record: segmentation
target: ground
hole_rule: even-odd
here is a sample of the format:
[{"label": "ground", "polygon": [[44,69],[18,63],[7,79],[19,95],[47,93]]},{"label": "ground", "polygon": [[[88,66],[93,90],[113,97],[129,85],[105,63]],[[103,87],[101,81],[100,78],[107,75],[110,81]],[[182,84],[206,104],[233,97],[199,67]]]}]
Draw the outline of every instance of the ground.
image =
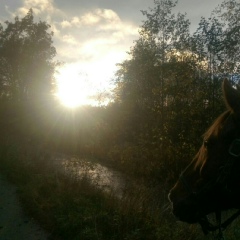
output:
[{"label": "ground", "polygon": [[17,195],[17,188],[13,185],[6,181],[3,176],[0,175],[0,240],[48,240],[49,236],[36,222],[25,214],[22,208]]}]

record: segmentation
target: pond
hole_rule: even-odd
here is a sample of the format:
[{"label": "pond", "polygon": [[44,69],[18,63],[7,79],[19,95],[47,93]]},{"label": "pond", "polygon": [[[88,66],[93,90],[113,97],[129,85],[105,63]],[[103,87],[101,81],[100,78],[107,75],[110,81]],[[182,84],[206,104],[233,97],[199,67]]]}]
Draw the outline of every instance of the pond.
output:
[{"label": "pond", "polygon": [[116,196],[122,197],[121,196],[126,185],[126,177],[121,173],[117,171],[85,158],[76,157],[72,156],[65,156],[60,154],[54,156],[53,164],[58,166],[56,167],[65,174],[72,178],[80,179],[87,178],[92,184],[105,191],[113,194]]}]

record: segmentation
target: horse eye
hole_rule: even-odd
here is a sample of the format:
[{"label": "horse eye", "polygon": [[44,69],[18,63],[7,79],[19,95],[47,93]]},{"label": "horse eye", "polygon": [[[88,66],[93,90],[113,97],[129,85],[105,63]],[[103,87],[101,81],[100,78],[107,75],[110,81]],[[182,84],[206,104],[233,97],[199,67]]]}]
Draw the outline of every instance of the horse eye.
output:
[{"label": "horse eye", "polygon": [[203,146],[206,148],[211,148],[216,142],[211,138],[207,139],[203,141]]},{"label": "horse eye", "polygon": [[207,140],[203,140],[205,141],[203,143],[204,147],[208,147],[209,143]]}]

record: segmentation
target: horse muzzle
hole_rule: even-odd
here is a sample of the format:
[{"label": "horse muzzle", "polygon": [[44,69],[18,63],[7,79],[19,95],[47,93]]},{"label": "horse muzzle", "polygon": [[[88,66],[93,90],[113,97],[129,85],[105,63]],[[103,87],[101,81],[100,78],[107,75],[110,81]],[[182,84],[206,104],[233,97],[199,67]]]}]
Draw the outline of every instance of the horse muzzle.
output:
[{"label": "horse muzzle", "polygon": [[185,222],[191,224],[197,223],[202,216],[198,210],[197,210],[195,206],[192,206],[185,204],[174,205],[173,203],[172,207],[173,205],[172,211],[175,217],[179,220],[183,222]]},{"label": "horse muzzle", "polygon": [[199,220],[203,215],[199,209],[197,204],[191,196],[185,199],[178,200],[175,198],[173,198],[173,195],[171,191],[168,197],[172,205],[172,212],[177,219],[184,222],[191,223],[189,224],[197,223]]}]

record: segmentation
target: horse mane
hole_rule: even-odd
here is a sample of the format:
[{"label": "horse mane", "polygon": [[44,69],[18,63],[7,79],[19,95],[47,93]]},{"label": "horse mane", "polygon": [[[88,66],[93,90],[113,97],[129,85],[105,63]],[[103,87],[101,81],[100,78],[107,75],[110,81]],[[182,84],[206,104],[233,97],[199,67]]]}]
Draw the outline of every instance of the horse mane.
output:
[{"label": "horse mane", "polygon": [[231,110],[227,110],[229,111],[226,111],[219,116],[214,122],[208,130],[203,134],[203,138],[206,140],[210,138],[211,137],[215,137],[219,136],[223,126],[226,120],[230,115],[231,114]]},{"label": "horse mane", "polygon": [[[219,137],[220,134],[222,134],[222,131],[221,131],[223,127],[225,122],[230,115],[231,114],[231,110],[228,110],[223,113],[215,120],[211,126],[203,135],[203,137],[204,141],[208,141],[211,139]],[[199,152],[198,152],[193,160],[194,163],[194,159],[198,159],[197,160],[194,165],[194,169],[196,170],[200,165],[200,169],[202,165],[205,160],[205,158],[204,151],[201,151],[201,148]]]}]

